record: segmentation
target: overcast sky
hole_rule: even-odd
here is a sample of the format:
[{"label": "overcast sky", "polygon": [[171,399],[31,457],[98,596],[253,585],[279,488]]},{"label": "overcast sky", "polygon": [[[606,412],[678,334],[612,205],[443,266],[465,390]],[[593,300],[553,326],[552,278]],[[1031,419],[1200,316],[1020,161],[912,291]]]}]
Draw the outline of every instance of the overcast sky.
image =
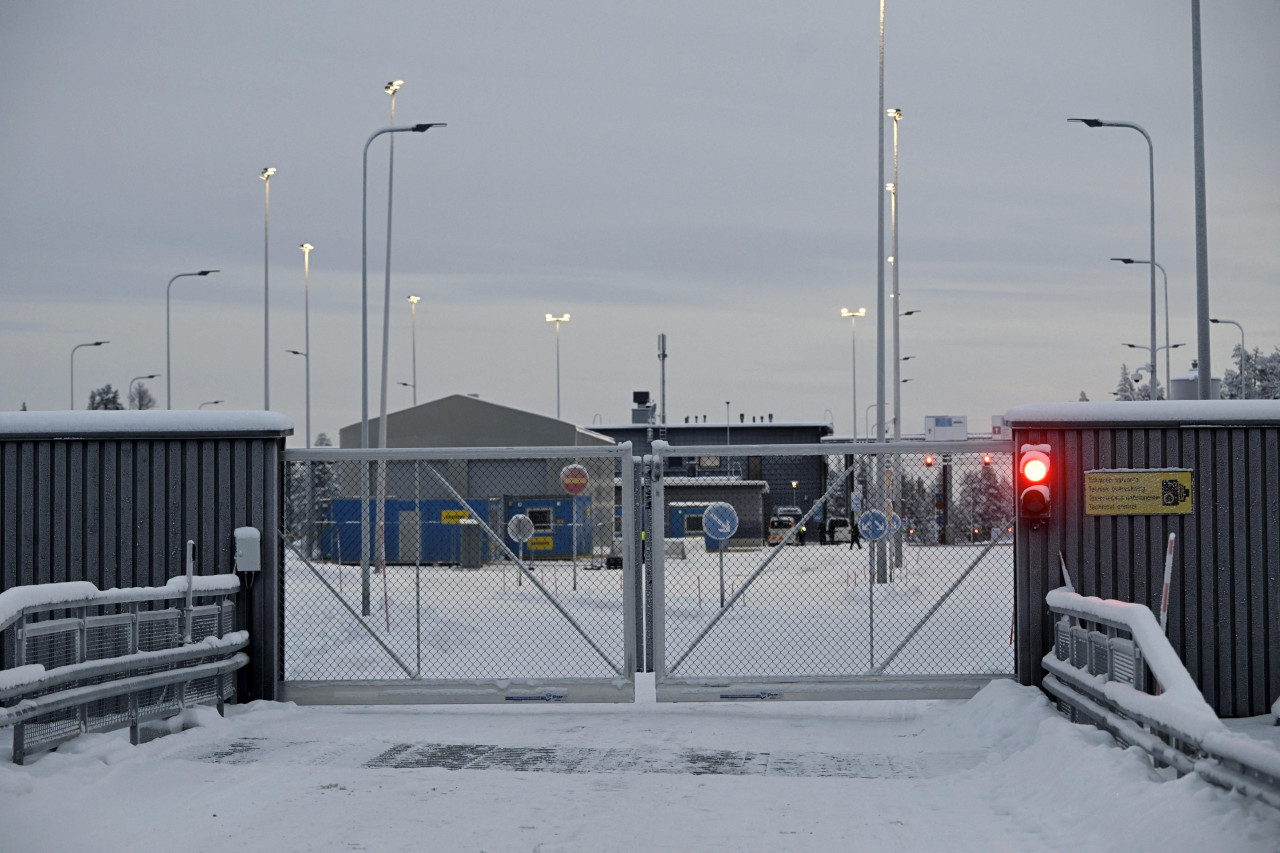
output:
[{"label": "overcast sky", "polygon": [[[851,331],[839,308],[869,308],[857,331],[859,429],[876,390],[877,2],[748,2],[89,3],[0,1],[0,281],[5,309],[0,318],[0,409],[67,407],[73,346],[109,339],[75,354],[75,406],[84,408],[91,388],[165,370],[165,285],[174,274],[217,267],[216,276],[178,279],[172,290],[172,407],[223,399],[222,409],[263,407],[264,186],[258,173],[270,165],[270,406],[293,417],[303,443],[304,401],[304,344],[303,241],[312,243],[310,288],[313,434],[360,420],[361,149],[371,132],[390,123],[385,82],[402,77],[396,123],[447,122],[448,128],[396,136],[392,265],[389,410],[412,402],[410,293],[421,296],[416,319],[418,402],[458,392],[553,416],[556,408],[555,332],[544,313],[571,313],[561,332],[562,416],[582,424],[627,422],[633,390],[659,391],[658,333],[668,334],[668,417],[762,415],[851,429]],[[975,432],[1018,403],[1111,398],[1121,366],[1147,360],[1122,343],[1148,343],[1150,307],[1147,270],[1107,259],[1148,256],[1147,145],[1135,131],[1067,124],[1072,115],[1138,122],[1155,140],[1156,255],[1168,274],[1175,375],[1188,370],[1196,348],[1190,4],[1153,0],[1086,0],[1061,4],[927,1],[887,4],[885,104],[901,108],[899,252],[902,319],[903,432],[920,432],[925,414],[967,415]],[[1280,345],[1280,2],[1224,0],[1202,9],[1211,315],[1242,321],[1249,348]],[[389,135],[369,150],[370,413],[378,410]],[[1240,335],[1232,326],[1212,326],[1213,373],[1220,376]],[[166,379],[147,383],[164,407]]]}]

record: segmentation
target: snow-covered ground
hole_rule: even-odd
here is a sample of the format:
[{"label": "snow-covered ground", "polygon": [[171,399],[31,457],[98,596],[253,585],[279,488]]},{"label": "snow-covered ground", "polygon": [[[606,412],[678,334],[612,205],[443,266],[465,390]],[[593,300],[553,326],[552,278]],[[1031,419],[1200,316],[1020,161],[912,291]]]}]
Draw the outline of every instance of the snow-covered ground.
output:
[{"label": "snow-covered ground", "polygon": [[[309,707],[264,702],[230,708],[226,720],[203,708],[182,717],[191,728],[132,747],[124,732],[81,737],[20,767],[8,763],[8,740],[0,751],[0,849],[17,851],[112,850],[524,850],[563,851],[639,850],[1186,851],[1275,851],[1280,849],[1280,812],[1191,778],[1171,779],[1135,749],[1121,750],[1101,731],[1064,722],[1038,691],[997,680],[967,702],[875,702],[469,706]],[[1280,735],[1262,719],[1238,724],[1257,736]],[[652,680],[641,679],[640,694],[652,696]]]}]

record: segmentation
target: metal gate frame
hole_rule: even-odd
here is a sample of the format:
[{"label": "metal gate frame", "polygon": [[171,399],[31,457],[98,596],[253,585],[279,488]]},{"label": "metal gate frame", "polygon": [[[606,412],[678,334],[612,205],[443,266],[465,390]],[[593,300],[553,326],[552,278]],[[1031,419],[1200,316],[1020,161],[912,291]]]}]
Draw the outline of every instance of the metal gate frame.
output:
[{"label": "metal gate frame", "polygon": [[[286,450],[282,462],[366,462],[371,482],[377,477],[371,473],[377,462],[398,461],[497,460],[610,458],[616,460],[615,492],[620,493],[622,524],[622,660],[614,661],[599,648],[520,559],[512,555],[525,579],[533,584],[615,672],[614,676],[552,679],[505,678],[479,679],[435,679],[431,678],[323,680],[283,680],[283,671],[277,686],[279,700],[307,704],[445,704],[541,701],[548,702],[634,702],[638,641],[642,635],[636,548],[638,538],[635,478],[637,470],[630,442],[610,447],[427,448],[415,449],[336,449]],[[363,522],[362,563],[367,566],[370,559],[369,525]],[[288,630],[288,608],[281,571],[282,637]],[[371,632],[375,641],[405,670],[405,665]],[[502,536],[477,519],[489,535],[502,545]],[[310,562],[294,549],[293,556],[315,571]],[[465,506],[465,500],[444,480],[445,487]]]},{"label": "metal gate frame", "polygon": [[[725,445],[673,446],[664,441],[653,441],[649,478],[653,509],[648,518],[648,552],[651,569],[651,618],[648,626],[652,652],[649,669],[655,673],[656,701],[712,701],[764,699],[804,700],[875,699],[968,699],[995,677],[1013,677],[989,674],[919,677],[885,675],[876,671],[838,676],[786,676],[738,680],[728,677],[684,677],[672,674],[686,654],[669,666],[665,617],[665,505],[663,478],[666,457],[706,455],[761,456],[872,456],[883,458],[895,455],[1001,453],[1012,453],[1012,443],[1007,440],[973,440],[952,442],[825,443],[821,445]],[[721,614],[727,612],[782,548],[769,555],[749,581],[727,602]],[[720,618],[718,614],[691,645],[689,652]],[[817,500],[791,534],[813,515],[821,499]],[[872,500],[884,501],[884,494],[877,481]],[[827,496],[843,481],[843,477],[827,489]],[[990,544],[965,574],[991,549]]]}]

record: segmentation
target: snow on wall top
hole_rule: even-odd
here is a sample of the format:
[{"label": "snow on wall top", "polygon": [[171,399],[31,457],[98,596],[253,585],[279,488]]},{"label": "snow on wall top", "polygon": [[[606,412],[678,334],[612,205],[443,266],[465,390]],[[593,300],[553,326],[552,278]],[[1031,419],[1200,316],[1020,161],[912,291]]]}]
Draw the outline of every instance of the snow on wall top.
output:
[{"label": "snow on wall top", "polygon": [[69,438],[112,435],[156,435],[223,434],[284,436],[292,434],[294,425],[290,418],[280,413],[264,411],[241,411],[76,410],[68,411],[0,412],[0,437],[46,437]]},{"label": "snow on wall top", "polygon": [[1006,423],[1012,426],[1023,426],[1034,423],[1120,423],[1131,424],[1136,423],[1190,425],[1212,425],[1229,423],[1280,424],[1280,400],[1197,400],[1193,401],[1143,401],[1121,402],[1117,401],[1031,404],[1013,407],[1005,415]]}]

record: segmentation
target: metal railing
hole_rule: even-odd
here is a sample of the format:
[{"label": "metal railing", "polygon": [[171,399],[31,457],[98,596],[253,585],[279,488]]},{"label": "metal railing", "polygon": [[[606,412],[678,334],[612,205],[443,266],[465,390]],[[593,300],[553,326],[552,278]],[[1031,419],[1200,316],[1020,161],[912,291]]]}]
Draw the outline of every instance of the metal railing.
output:
[{"label": "metal railing", "polygon": [[13,727],[13,761],[21,765],[32,752],[51,748],[84,733],[130,728],[131,743],[138,744],[140,723],[173,715],[192,705],[216,703],[220,713],[224,702],[235,698],[234,672],[248,663],[248,631],[234,631],[237,576],[227,575],[194,578],[189,575],[172,579],[165,587],[100,590],[86,581],[11,588],[0,594],[0,634],[8,632],[12,653],[0,675],[0,725]]},{"label": "metal railing", "polygon": [[1234,790],[1280,809],[1280,752],[1265,744],[1227,729],[1205,701],[1147,606],[1081,596],[1061,587],[1047,593],[1046,603],[1057,616],[1054,650],[1043,658],[1043,688],[1057,699],[1060,711],[1074,722],[1088,722],[1111,733],[1122,744],[1141,747],[1158,764],[1174,768],[1179,775],[1193,773],[1218,786]]}]

